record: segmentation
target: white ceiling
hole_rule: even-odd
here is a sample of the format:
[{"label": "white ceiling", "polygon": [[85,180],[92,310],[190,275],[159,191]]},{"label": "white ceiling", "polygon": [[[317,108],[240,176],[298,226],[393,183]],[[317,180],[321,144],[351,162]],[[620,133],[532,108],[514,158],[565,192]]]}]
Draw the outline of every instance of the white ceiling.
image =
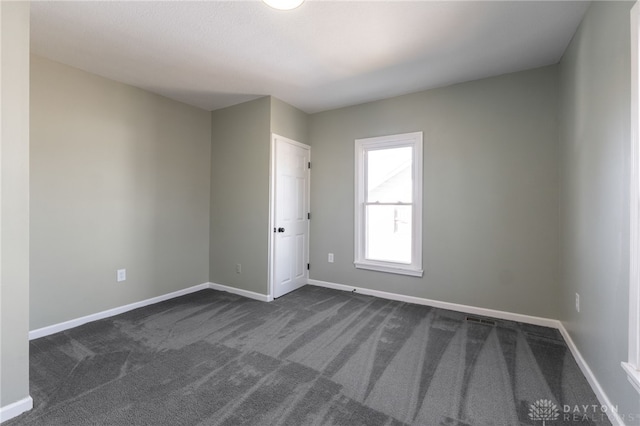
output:
[{"label": "white ceiling", "polygon": [[259,1],[101,2],[31,2],[31,49],[35,54],[209,110],[217,109],[266,95],[273,95],[307,112],[316,112],[441,86],[553,64],[559,61],[588,6],[588,2],[544,1],[463,2],[403,1],[335,1],[309,0],[293,11],[275,11]]}]

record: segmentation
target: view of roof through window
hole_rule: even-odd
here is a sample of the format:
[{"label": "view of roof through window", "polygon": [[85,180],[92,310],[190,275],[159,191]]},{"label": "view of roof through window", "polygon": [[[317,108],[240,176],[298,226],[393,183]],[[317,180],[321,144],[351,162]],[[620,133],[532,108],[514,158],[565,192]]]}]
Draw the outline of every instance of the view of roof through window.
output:
[{"label": "view of roof through window", "polygon": [[367,259],[411,264],[412,207],[406,203],[412,203],[412,169],[413,147],[399,147],[367,151],[367,158],[366,256]]}]

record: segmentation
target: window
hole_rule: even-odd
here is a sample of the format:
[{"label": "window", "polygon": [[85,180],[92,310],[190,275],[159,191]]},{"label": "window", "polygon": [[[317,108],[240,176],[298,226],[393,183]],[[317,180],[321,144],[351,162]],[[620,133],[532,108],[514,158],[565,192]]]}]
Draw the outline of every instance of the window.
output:
[{"label": "window", "polygon": [[631,149],[630,196],[630,282],[629,331],[629,349],[628,362],[623,362],[622,365],[626,372],[631,383],[640,393],[640,107],[640,71],[639,67],[640,55],[640,5],[636,2],[631,11],[631,125]]},{"label": "window", "polygon": [[422,132],[355,140],[355,192],[356,196],[355,211],[355,266],[358,268],[416,276],[422,276]]}]

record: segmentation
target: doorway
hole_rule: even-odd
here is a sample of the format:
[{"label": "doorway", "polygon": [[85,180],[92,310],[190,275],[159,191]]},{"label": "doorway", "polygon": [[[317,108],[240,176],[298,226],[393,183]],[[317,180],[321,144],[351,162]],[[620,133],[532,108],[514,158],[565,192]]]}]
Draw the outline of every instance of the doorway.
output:
[{"label": "doorway", "polygon": [[310,178],[310,147],[306,145],[290,139],[273,134],[271,148],[271,219],[270,286],[272,298],[277,298],[307,284],[309,263]]}]

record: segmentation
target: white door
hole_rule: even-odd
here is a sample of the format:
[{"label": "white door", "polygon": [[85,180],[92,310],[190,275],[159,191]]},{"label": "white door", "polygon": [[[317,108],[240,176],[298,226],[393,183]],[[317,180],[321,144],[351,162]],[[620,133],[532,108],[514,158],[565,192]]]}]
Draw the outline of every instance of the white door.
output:
[{"label": "white door", "polygon": [[308,279],[309,239],[309,175],[310,147],[280,136],[273,135],[273,160],[272,181],[274,185],[272,195],[273,229],[272,274],[272,294],[275,299],[306,284]]}]

